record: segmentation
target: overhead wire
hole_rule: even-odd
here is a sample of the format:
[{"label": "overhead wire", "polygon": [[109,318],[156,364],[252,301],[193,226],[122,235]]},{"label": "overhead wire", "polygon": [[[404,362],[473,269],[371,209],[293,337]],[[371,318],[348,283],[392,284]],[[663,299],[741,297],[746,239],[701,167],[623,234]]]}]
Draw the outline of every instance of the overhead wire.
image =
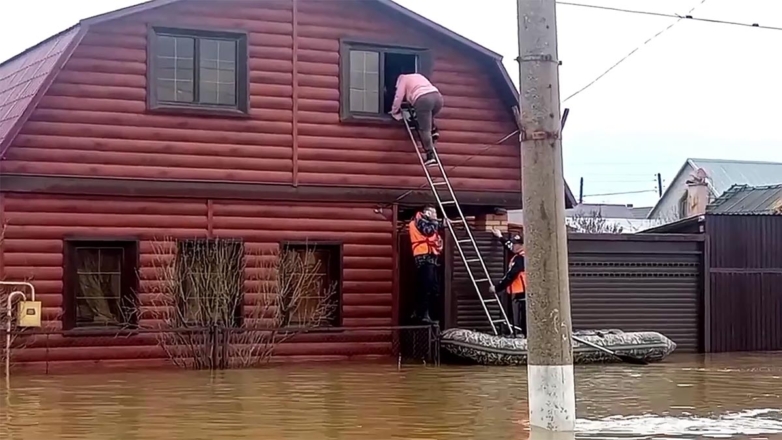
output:
[{"label": "overhead wire", "polygon": [[736,21],[712,19],[691,16],[691,11],[684,15],[678,14],[652,12],[648,11],[626,9],[613,7],[568,2],[556,1],[557,4],[610,11],[642,15],[670,18],[676,18],[715,24],[720,24],[755,28],[769,30],[782,31],[782,27],[762,25],[758,23],[736,22]]},{"label": "overhead wire", "polygon": [[[674,15],[669,17],[678,17],[679,19],[661,30],[646,40],[623,57],[594,79],[577,91],[565,98],[562,102],[564,103],[583,92],[589,88],[630,57],[652,41],[672,28],[690,15],[695,9],[703,4],[707,0],[701,0],[698,4],[689,10],[686,15],[682,16]],[[574,6],[592,7],[594,5],[587,5],[565,2],[556,2],[559,4]],[[598,9],[607,9],[616,11],[620,10],[617,8],[600,7],[594,6]],[[623,12],[629,12],[629,10],[621,10]],[[655,13],[651,13],[651,15],[659,15]],[[664,17],[669,15],[663,14]]]}]

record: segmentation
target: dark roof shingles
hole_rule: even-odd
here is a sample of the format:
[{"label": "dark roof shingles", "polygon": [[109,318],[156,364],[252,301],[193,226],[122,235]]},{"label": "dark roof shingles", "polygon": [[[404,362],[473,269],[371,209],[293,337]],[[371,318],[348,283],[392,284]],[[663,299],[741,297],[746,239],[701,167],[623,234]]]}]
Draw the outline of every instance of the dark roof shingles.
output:
[{"label": "dark roof shingles", "polygon": [[14,136],[21,119],[51,74],[56,68],[58,61],[78,33],[78,27],[74,27],[47,40],[0,65],[0,154],[4,149],[4,143]]}]

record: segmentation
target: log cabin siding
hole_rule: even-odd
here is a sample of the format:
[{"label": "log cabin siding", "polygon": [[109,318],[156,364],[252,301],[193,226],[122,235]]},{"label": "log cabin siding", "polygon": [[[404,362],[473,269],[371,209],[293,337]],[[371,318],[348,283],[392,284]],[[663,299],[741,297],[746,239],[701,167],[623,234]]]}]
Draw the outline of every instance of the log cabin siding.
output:
[{"label": "log cabin siding", "polygon": [[[455,188],[462,190],[516,192],[520,191],[520,153],[517,139],[486,149],[516,129],[512,114],[491,82],[485,66],[434,34],[422,31],[413,24],[393,18],[370,4],[358,1],[297,0],[295,14],[292,0],[271,0],[255,2],[220,2],[219,7],[207,1],[180,2],[91,27],[14,142],[1,168],[4,173],[179,180],[223,181],[302,185],[413,188],[426,183],[407,136],[400,125],[339,123],[339,59],[340,39],[394,42],[430,48],[434,59],[432,80],[444,94],[445,108],[437,120],[442,133],[438,148],[445,167],[461,165],[448,173]],[[147,110],[147,33],[149,24],[177,27],[236,29],[249,33],[250,114],[248,119],[151,114]]]},{"label": "log cabin siding", "polygon": [[[342,242],[341,327],[370,327],[366,330],[357,330],[336,339],[333,334],[305,335],[279,347],[280,358],[334,359],[355,356],[388,356],[391,352],[391,333],[385,330],[371,331],[371,327],[388,326],[392,324],[393,232],[390,209],[378,214],[374,207],[365,205],[248,203],[228,200],[177,200],[173,199],[73,197],[3,193],[3,218],[8,223],[0,264],[7,280],[31,280],[42,303],[44,328],[61,329],[64,310],[64,275],[63,258],[64,238],[76,236],[83,238],[131,238],[139,240],[138,296],[141,314],[140,327],[159,328],[149,310],[154,307],[154,285],[160,282],[153,262],[161,256],[159,242],[166,237],[183,238],[211,237],[243,239],[247,259],[258,258],[261,252],[275,250],[283,241]],[[123,366],[166,364],[165,352],[158,346],[155,334],[139,334],[127,337],[54,335],[38,339],[14,352],[14,362],[33,366],[46,362],[58,362],[63,365],[75,362],[116,362]],[[251,316],[249,308],[256,304],[257,297],[245,294],[245,316]],[[258,270],[257,265],[248,264],[245,292],[253,292],[249,271]]]}]

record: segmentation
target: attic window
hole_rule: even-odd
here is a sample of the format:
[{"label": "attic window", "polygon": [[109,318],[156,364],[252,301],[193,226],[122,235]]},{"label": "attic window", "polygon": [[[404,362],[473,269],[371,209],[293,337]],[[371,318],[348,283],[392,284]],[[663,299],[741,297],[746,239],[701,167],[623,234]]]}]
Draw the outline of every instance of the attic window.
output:
[{"label": "attic window", "polygon": [[176,110],[188,112],[226,114],[246,114],[248,111],[247,34],[223,32],[161,28],[151,28],[148,37],[148,100],[150,110]]},{"label": "attic window", "polygon": [[391,120],[389,114],[396,91],[396,81],[399,74],[412,73],[421,73],[428,76],[431,74],[431,58],[428,50],[393,46],[374,45],[362,43],[343,42],[340,57],[341,91],[340,113],[342,121],[371,120]]}]

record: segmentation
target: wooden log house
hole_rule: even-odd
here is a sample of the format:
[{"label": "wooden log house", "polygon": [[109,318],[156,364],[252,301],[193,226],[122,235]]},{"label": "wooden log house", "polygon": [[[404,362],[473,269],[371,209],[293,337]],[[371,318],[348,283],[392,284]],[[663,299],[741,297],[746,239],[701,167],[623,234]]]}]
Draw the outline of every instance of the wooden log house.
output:
[{"label": "wooden log house", "polygon": [[520,147],[517,135],[495,145],[517,129],[512,109],[518,98],[500,56],[388,0],[157,0],[87,19],[0,64],[0,223],[7,225],[0,251],[0,279],[33,281],[42,304],[45,327],[65,331],[15,352],[15,362],[31,366],[150,365],[166,364],[165,355],[152,335],[141,334],[118,338],[115,330],[81,315],[77,299],[79,254],[115,256],[125,263],[109,268],[121,279],[111,296],[132,298],[143,328],[150,288],[156,281],[150,267],[153,240],[164,235],[183,240],[241,238],[246,252],[278,249],[282,244],[307,242],[319,248],[330,281],[338,281],[336,326],[371,329],[347,334],[338,342],[316,333],[278,347],[278,357],[290,359],[335,359],[389,355],[391,332],[370,330],[401,324],[400,254],[410,253],[400,231],[413,210],[432,199],[405,129],[388,116],[398,72],[416,70],[429,76],[444,95],[445,107],[437,120],[442,134],[437,147],[464,209],[486,228],[507,220],[501,210],[520,208]]}]

